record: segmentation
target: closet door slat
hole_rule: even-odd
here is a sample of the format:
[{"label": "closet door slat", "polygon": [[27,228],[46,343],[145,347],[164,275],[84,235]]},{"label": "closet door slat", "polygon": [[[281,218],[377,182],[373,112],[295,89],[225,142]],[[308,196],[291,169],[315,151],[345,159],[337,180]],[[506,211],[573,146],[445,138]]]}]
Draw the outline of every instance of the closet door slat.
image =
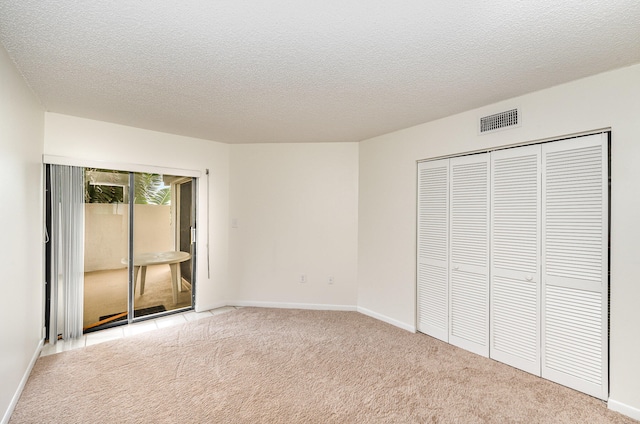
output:
[{"label": "closet door slat", "polygon": [[449,159],[420,163],[418,167],[417,252],[417,330],[447,342],[449,321],[448,300],[449,293],[448,284],[449,274],[448,270],[449,220]]},{"label": "closet door slat", "polygon": [[541,147],[537,145],[492,152],[491,163],[492,208],[491,215],[491,281],[490,354],[491,358],[540,376],[540,216],[541,210],[540,165]]},{"label": "closet door slat", "polygon": [[543,204],[542,285],[543,316],[542,329],[542,376],[551,380],[603,399],[608,398],[608,312],[608,141],[606,133],[591,136],[554,142],[543,145]]},{"label": "closet door slat", "polygon": [[606,133],[422,163],[418,166],[417,255],[417,326],[418,330],[465,349],[497,360],[604,400],[608,399],[609,199],[609,134]]},{"label": "closet door slat", "polygon": [[450,244],[449,265],[450,273],[449,288],[450,292],[449,301],[450,324],[449,329],[449,342],[455,345],[484,356],[489,356],[489,197],[489,154],[478,154],[450,159]]}]

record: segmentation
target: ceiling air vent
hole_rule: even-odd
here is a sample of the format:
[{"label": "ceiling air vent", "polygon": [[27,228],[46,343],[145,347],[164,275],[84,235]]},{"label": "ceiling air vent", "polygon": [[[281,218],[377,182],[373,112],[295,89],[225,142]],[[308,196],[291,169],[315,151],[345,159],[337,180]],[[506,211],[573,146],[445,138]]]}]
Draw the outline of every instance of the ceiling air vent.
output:
[{"label": "ceiling air vent", "polygon": [[520,116],[519,109],[515,108],[510,110],[494,114],[480,118],[479,127],[479,133],[482,134],[510,127],[518,126],[520,122]]}]

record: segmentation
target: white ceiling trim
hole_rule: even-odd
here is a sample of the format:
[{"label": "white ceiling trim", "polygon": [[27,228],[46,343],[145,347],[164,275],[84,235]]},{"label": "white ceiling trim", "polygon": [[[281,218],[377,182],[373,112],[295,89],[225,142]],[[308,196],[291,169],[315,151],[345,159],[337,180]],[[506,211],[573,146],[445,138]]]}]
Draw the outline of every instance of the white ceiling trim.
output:
[{"label": "white ceiling trim", "polygon": [[164,175],[181,176],[185,177],[200,178],[203,172],[197,170],[185,169],[155,166],[140,164],[123,163],[108,161],[101,161],[53,155],[43,155],[43,164],[49,164],[90,168],[106,169],[118,171],[148,173]]}]

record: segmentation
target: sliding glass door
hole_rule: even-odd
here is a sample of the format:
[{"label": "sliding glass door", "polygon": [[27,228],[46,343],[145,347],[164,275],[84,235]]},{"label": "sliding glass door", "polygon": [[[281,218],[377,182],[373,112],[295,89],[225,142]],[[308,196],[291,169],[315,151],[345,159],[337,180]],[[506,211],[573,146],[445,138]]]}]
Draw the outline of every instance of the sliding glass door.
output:
[{"label": "sliding glass door", "polygon": [[197,179],[194,171],[184,171],[195,176],[187,176],[124,171],[46,164],[46,275],[45,288],[47,301],[45,306],[47,337],[52,344],[59,339],[71,339],[85,333],[193,307],[195,296],[195,244]]},{"label": "sliding glass door", "polygon": [[115,322],[128,320],[128,286],[129,282],[128,261],[130,213],[130,197],[129,172],[85,168],[84,239],[84,309],[83,320],[85,332],[106,327]]},{"label": "sliding glass door", "polygon": [[140,317],[172,310],[192,307],[192,266],[193,268],[191,234],[194,227],[192,193],[193,183],[192,178],[168,175],[134,173],[133,178],[134,190],[132,239],[133,257],[132,270],[133,290],[132,294],[134,317]]},{"label": "sliding glass door", "polygon": [[[61,167],[75,170],[80,176],[74,184],[79,195],[76,217],[65,227],[52,233],[62,240],[64,228],[71,228],[79,234],[75,243],[83,261],[70,261],[77,265],[79,301],[72,307],[65,292],[68,278],[61,276],[56,279],[56,290],[51,290],[52,284],[47,284],[47,310],[47,316],[53,316],[56,329],[51,332],[53,339],[64,337],[59,329],[67,326],[64,316],[71,313],[81,318],[82,332],[90,332],[178,310],[190,309],[194,303],[195,221],[196,178],[154,173],[140,173],[92,168]],[[58,219],[50,211],[58,211],[64,202],[53,187],[47,197],[47,225],[49,230]],[[63,262],[56,256],[62,242],[54,240],[48,244],[47,264]],[[48,275],[60,274],[56,267]]]}]

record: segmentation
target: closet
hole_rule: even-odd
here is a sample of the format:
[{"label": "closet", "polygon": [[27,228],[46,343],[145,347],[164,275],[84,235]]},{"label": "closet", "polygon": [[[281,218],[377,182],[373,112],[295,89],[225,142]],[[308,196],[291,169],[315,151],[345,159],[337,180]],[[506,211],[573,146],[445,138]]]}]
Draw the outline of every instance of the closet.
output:
[{"label": "closet", "polygon": [[608,146],[609,133],[602,133],[582,137],[418,163],[417,258],[417,327],[419,331],[460,347],[603,399],[608,398]]}]

